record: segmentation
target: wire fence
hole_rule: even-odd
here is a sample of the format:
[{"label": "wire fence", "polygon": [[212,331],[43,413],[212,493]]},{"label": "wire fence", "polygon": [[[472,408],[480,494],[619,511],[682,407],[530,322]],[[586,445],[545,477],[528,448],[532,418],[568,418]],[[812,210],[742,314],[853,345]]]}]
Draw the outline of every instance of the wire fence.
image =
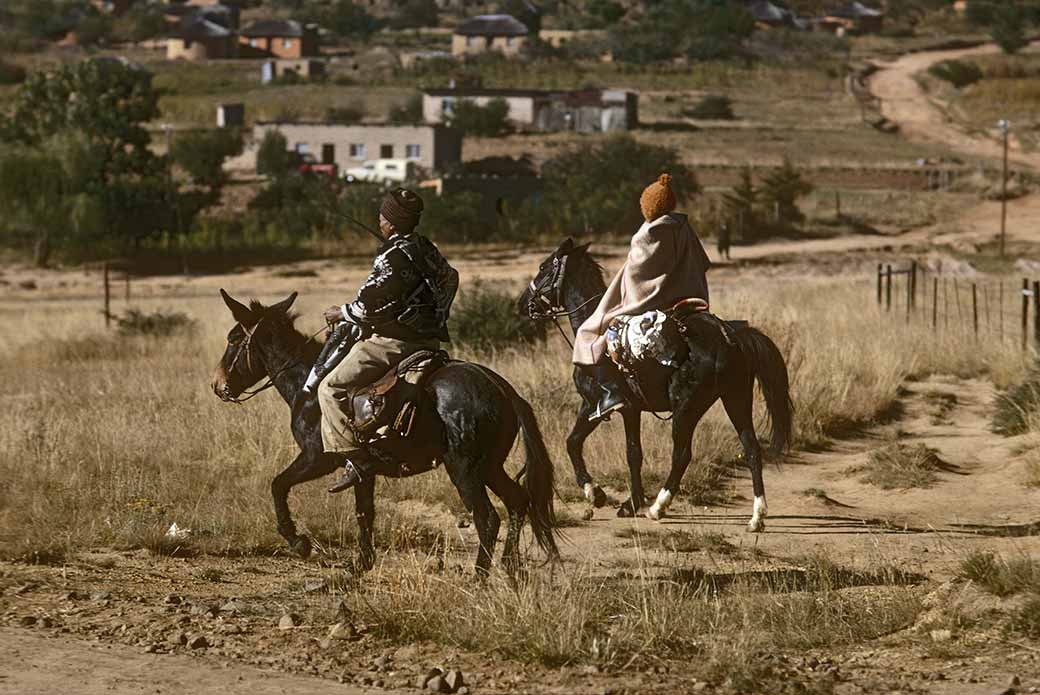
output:
[{"label": "wire fence", "polygon": [[1022,277],[1020,285],[1017,281],[949,275],[930,270],[913,260],[903,264],[878,264],[876,280],[876,302],[882,313],[895,319],[900,316],[907,323],[928,324],[936,333],[955,331],[989,339],[995,338],[1001,341],[1018,341],[1024,351],[1032,344],[1040,351],[1040,281]]}]

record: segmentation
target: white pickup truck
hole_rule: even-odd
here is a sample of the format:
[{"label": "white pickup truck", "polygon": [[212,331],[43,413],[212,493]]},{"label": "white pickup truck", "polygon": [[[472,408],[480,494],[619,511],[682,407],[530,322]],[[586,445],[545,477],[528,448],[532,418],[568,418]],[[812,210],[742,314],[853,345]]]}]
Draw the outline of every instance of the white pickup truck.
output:
[{"label": "white pickup truck", "polygon": [[415,163],[402,159],[379,159],[366,161],[360,166],[346,169],[343,176],[347,182],[368,182],[389,185],[396,183],[402,183],[409,179],[414,178],[415,170]]}]

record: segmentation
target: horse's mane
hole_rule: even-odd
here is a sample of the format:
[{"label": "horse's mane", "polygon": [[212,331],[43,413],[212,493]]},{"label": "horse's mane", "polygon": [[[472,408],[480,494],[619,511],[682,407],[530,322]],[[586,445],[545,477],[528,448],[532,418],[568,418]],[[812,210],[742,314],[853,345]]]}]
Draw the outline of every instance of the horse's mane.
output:
[{"label": "horse's mane", "polygon": [[576,248],[572,255],[583,260],[592,268],[595,270],[597,279],[601,282],[604,282],[605,270],[601,264],[591,254],[587,245],[583,245]]},{"label": "horse's mane", "polygon": [[305,335],[294,325],[301,314],[295,311],[283,312],[272,312],[270,307],[263,304],[255,299],[251,299],[249,305],[249,310],[255,315],[263,316],[274,324],[280,329],[288,333],[294,334],[294,339],[298,341],[300,345],[304,345],[316,355],[322,344],[314,337]]}]

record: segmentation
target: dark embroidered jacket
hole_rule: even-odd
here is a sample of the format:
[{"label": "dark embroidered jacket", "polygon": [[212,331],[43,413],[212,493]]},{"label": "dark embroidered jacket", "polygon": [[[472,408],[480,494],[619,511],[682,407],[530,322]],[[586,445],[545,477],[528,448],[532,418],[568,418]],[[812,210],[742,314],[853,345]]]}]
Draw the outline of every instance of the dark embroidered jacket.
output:
[{"label": "dark embroidered jacket", "polygon": [[393,235],[381,248],[375,259],[372,272],[360,288],[356,299],[348,306],[348,312],[361,324],[371,327],[374,332],[387,337],[405,340],[436,337],[443,341],[448,341],[447,323],[451,304],[457,291],[459,282],[457,271],[446,261],[432,242],[419,234]]}]

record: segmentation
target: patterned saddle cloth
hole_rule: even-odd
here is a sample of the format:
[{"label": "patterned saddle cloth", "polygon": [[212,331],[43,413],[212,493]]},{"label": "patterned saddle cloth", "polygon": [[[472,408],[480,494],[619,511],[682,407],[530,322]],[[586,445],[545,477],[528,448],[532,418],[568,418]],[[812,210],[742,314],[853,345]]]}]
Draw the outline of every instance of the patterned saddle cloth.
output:
[{"label": "patterned saddle cloth", "polygon": [[356,390],[351,399],[351,422],[359,441],[369,443],[389,437],[408,438],[422,399],[424,384],[432,374],[449,362],[449,355],[444,351],[421,350],[409,356],[374,383]]}]

